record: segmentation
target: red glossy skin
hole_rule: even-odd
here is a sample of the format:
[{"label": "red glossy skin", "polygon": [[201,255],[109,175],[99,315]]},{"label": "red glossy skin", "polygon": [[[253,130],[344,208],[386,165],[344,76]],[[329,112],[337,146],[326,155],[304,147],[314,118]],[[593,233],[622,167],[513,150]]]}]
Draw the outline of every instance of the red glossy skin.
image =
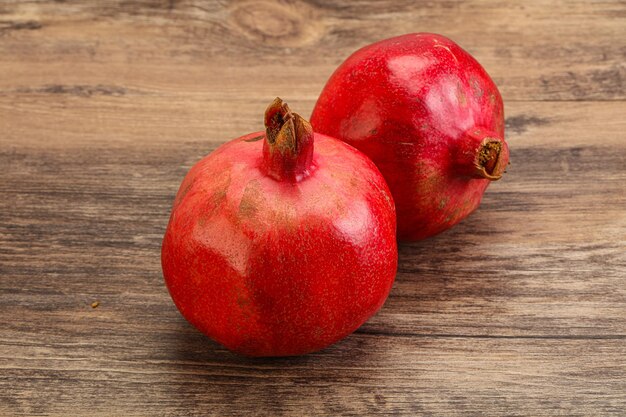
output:
[{"label": "red glossy skin", "polygon": [[264,132],[257,132],[226,143],[192,167],[178,191],[162,247],[162,266],[167,286],[176,305],[185,318],[201,331],[230,350],[250,356],[282,356],[303,354],[324,348],[353,332],[382,306],[393,284],[397,266],[396,226],[393,200],[384,180],[372,162],[358,151],[342,142],[323,135],[314,134],[314,151],[295,179],[275,179],[275,160],[267,157],[267,140]]},{"label": "red glossy skin", "polygon": [[[418,33],[389,39],[367,46],[351,55],[333,74],[321,94],[311,117],[311,123],[316,131],[341,139],[362,151],[374,161],[387,181],[393,195],[398,215],[398,238],[404,240],[418,240],[434,235],[453,226],[477,208],[490,181],[499,177],[508,163],[508,148],[504,140],[503,102],[496,86],[478,62],[451,40],[436,34]],[[487,164],[487,170],[480,171],[476,165],[481,147],[485,139],[500,144],[500,151]]]}]

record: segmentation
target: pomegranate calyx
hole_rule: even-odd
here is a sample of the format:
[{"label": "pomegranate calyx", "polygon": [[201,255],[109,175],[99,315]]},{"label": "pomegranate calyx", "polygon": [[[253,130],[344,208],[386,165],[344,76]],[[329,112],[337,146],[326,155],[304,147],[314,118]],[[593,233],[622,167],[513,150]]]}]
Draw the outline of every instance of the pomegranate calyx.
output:
[{"label": "pomegranate calyx", "polygon": [[502,176],[508,163],[508,148],[505,142],[497,138],[485,138],[482,142],[478,150],[475,160],[475,166],[478,176],[493,181],[499,180]]},{"label": "pomegranate calyx", "polygon": [[455,166],[459,173],[468,177],[478,179],[486,179],[490,181],[495,181],[501,178],[509,162],[509,151],[507,143],[495,133],[478,129],[472,129],[465,134],[457,143],[456,151]]},{"label": "pomegranate calyx", "polygon": [[313,153],[313,130],[309,122],[296,113],[291,112],[289,106],[281,99],[277,97],[267,108],[265,114],[266,139],[264,143],[264,163],[267,174],[277,180],[299,181],[310,173]]}]

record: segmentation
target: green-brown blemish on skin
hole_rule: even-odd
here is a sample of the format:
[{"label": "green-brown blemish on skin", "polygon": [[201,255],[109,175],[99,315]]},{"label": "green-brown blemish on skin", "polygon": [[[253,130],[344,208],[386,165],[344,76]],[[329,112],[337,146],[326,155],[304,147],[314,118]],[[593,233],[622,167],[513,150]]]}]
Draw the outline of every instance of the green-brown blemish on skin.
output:
[{"label": "green-brown blemish on skin", "polygon": [[479,81],[475,78],[473,76],[470,81],[470,83],[474,96],[478,98],[482,97],[484,94],[484,92],[480,85]]},{"label": "green-brown blemish on skin", "polygon": [[236,300],[239,307],[243,309],[250,304],[250,300],[246,297],[241,294],[238,294]]},{"label": "green-brown blemish on skin", "polygon": [[279,226],[280,229],[293,232],[296,232],[299,224],[295,205],[285,202],[275,209],[274,214],[274,224]]},{"label": "green-brown blemish on skin", "polygon": [[218,211],[224,201],[225,201],[227,194],[226,190],[221,190],[211,195],[208,200],[207,207],[206,211],[199,216],[197,223],[201,227],[205,225],[208,219],[212,218],[214,214]]},{"label": "green-brown blemish on skin", "polygon": [[225,171],[215,179],[213,191],[209,191],[210,194],[207,199],[205,212],[198,217],[198,225],[201,226],[205,225],[207,220],[213,216],[223,204],[226,201],[231,180],[229,171]]},{"label": "green-brown blemish on skin", "polygon": [[205,216],[200,216],[197,222],[198,226],[203,227],[205,226],[207,221],[207,217]]},{"label": "green-brown blemish on skin", "polygon": [[242,282],[234,285],[232,296],[234,297],[234,300],[239,308],[242,318],[248,320],[253,316],[252,305],[246,286]]},{"label": "green-brown blemish on skin", "polygon": [[244,139],[244,142],[255,142],[261,140],[265,137],[264,135],[260,135],[255,137],[247,139]]},{"label": "green-brown blemish on skin", "polygon": [[465,107],[467,104],[467,99],[461,83],[457,83],[457,87],[456,94],[458,102],[460,106]]},{"label": "green-brown blemish on skin", "polygon": [[178,205],[182,202],[184,198],[188,193],[192,187],[193,185],[193,181],[190,181],[185,187],[178,195],[176,199],[175,204]]},{"label": "green-brown blemish on skin", "polygon": [[359,184],[359,180],[357,176],[356,175],[352,175],[350,179],[350,184],[352,188],[358,188]]},{"label": "green-brown blemish on skin", "polygon": [[337,210],[336,212],[340,215],[342,215],[346,213],[348,209],[348,207],[346,204],[344,197],[335,191],[333,191],[333,202],[334,200],[333,207]]},{"label": "green-brown blemish on skin", "polygon": [[442,176],[438,175],[438,169],[428,164],[420,164],[416,166],[416,172],[417,170],[422,178],[423,178],[418,188],[417,192],[423,195],[427,195],[433,191],[438,190],[443,180]]},{"label": "green-brown blemish on skin", "polygon": [[440,209],[438,210],[443,210],[446,205],[448,204],[449,200],[450,200],[448,196],[444,197],[440,200],[438,208]]},{"label": "green-brown blemish on skin", "polygon": [[208,200],[207,205],[207,209],[205,213],[198,219],[198,224],[202,225],[217,212],[227,198],[227,191],[228,187],[219,190],[211,195]]},{"label": "green-brown blemish on skin", "polygon": [[239,213],[240,217],[247,218],[254,217],[258,211],[257,207],[253,201],[252,202],[250,198],[245,198],[241,200],[239,207]]},{"label": "green-brown blemish on skin", "polygon": [[452,212],[452,213],[448,215],[444,221],[445,223],[451,222],[455,223],[460,217],[460,216],[464,210],[463,211],[464,207],[462,206],[457,206]]},{"label": "green-brown blemish on skin", "polygon": [[211,196],[209,200],[211,205],[213,209],[218,208],[223,202],[226,198],[227,194],[227,189],[225,188],[216,192]]},{"label": "green-brown blemish on skin", "polygon": [[254,180],[249,182],[245,189],[239,205],[239,210],[238,210],[240,218],[251,218],[255,217],[258,211],[260,206],[263,205],[263,195],[260,186],[259,182],[256,180]]}]

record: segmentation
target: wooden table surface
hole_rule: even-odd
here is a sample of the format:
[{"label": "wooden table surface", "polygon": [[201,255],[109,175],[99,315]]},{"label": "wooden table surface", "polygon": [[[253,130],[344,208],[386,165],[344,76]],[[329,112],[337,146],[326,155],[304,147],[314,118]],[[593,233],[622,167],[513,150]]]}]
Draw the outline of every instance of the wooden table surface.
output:
[{"label": "wooden table surface", "polygon": [[[0,416],[91,416],[474,415],[583,416],[626,415],[626,3],[618,1],[333,1],[329,0],[237,1],[5,1],[0,2],[0,403]],[[454,229],[426,241],[401,246],[397,281],[384,308],[352,336],[321,352],[302,357],[264,360],[235,356],[198,333],[179,315],[164,286],[160,265],[160,245],[175,192],[190,165],[225,141],[261,128],[265,106],[277,95],[287,100],[296,111],[308,116],[327,77],[356,48],[383,38],[415,31],[441,32],[458,42],[481,62],[499,86],[505,101],[512,164],[504,179],[490,187],[479,210]]]}]

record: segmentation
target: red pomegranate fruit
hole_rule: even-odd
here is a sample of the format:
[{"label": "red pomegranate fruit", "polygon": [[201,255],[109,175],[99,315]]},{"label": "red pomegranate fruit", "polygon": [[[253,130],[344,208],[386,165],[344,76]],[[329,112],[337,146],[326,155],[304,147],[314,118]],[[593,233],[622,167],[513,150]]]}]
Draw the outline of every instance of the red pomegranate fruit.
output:
[{"label": "red pomegranate fruit", "polygon": [[313,111],[311,122],[315,131],[343,140],[365,153],[373,160],[385,178],[394,197],[398,219],[398,237],[402,240],[419,240],[439,233],[458,223],[477,208],[490,181],[499,179],[508,163],[509,153],[504,137],[503,103],[499,91],[487,73],[473,57],[448,38],[431,33],[416,33],[384,40],[365,47],[356,52],[338,67],[325,86]]},{"label": "red pomegranate fruit", "polygon": [[266,132],[253,133],[226,143],[192,167],[178,191],[162,246],[162,268],[169,292],[182,315],[203,333],[233,351],[250,356],[283,356],[304,354],[324,348],[353,332],[382,306],[393,284],[397,266],[396,221],[393,201],[384,179],[371,161],[356,149],[338,140],[312,132],[310,124],[288,108],[279,98],[265,110]]}]

